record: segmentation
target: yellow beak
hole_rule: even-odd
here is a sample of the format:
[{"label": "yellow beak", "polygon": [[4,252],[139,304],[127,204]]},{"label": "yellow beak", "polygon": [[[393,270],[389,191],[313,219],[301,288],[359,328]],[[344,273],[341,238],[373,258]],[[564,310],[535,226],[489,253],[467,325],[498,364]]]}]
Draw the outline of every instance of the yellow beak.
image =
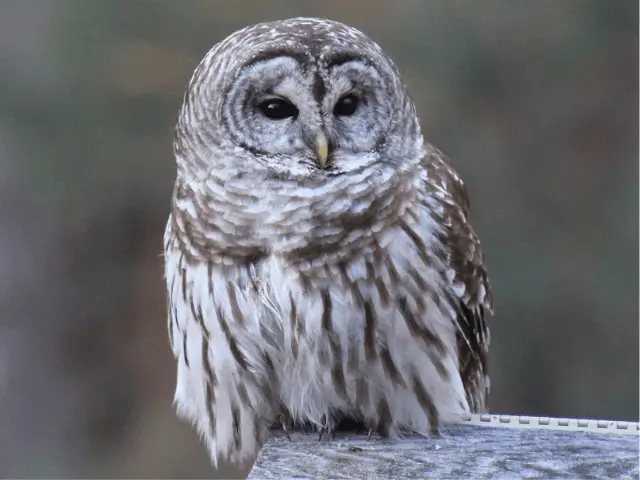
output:
[{"label": "yellow beak", "polygon": [[322,169],[325,167],[328,155],[328,143],[326,137],[323,133],[319,133],[315,140],[315,150],[319,167]]}]

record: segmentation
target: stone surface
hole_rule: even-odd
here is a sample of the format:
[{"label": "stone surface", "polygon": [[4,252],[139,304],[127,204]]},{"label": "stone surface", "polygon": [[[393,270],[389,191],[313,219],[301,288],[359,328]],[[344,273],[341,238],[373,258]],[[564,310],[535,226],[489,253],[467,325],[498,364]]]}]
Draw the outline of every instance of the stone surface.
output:
[{"label": "stone surface", "polygon": [[428,438],[416,436],[397,440],[385,440],[374,436],[337,434],[334,439],[325,436],[320,442],[317,434],[291,433],[291,443],[282,433],[272,433],[248,478],[253,479],[363,479],[386,478],[420,479],[425,478],[490,478],[495,479],[534,478],[540,479],[561,478],[589,479],[593,478],[612,479],[639,478],[639,436],[635,434],[606,433],[585,431],[566,431],[536,428],[502,428],[467,424],[451,426],[442,431],[441,436]]}]

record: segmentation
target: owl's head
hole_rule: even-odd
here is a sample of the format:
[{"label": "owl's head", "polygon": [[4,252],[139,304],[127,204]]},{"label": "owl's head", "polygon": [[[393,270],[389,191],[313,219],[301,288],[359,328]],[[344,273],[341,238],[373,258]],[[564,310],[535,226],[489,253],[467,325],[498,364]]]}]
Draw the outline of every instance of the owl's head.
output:
[{"label": "owl's head", "polygon": [[422,158],[423,142],[414,105],[392,61],[375,42],[356,29],[333,21],[305,18],[298,18],[250,26],[234,33],[212,48],[196,69],[187,89],[176,129],[175,150],[179,169],[202,177],[212,171],[237,176],[258,172],[266,177],[297,180],[305,178],[329,178],[375,166],[394,168]]}]

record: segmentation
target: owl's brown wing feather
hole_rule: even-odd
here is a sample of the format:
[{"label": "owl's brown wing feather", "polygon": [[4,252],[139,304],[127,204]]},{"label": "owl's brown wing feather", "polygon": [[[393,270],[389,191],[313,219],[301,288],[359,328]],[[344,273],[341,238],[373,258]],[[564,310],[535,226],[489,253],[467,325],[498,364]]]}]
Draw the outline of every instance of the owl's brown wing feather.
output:
[{"label": "owl's brown wing feather", "polygon": [[466,189],[461,178],[448,162],[445,156],[435,148],[428,146],[428,153],[424,164],[427,176],[425,184],[430,201],[440,207],[432,213],[439,218],[443,228],[440,234],[442,249],[441,254],[447,269],[448,294],[452,305],[457,310],[458,335],[457,341],[460,363],[460,372],[471,410],[475,412],[486,412],[486,399],[489,388],[487,361],[489,342],[489,330],[486,316],[493,311],[492,293],[484,261],[484,255],[480,242],[469,221],[470,205]]}]

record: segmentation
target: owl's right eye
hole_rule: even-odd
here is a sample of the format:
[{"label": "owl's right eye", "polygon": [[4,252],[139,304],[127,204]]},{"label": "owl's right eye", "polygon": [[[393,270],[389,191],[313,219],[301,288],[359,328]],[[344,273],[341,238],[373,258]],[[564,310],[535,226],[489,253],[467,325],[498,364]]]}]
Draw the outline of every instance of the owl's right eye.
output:
[{"label": "owl's right eye", "polygon": [[294,119],[298,114],[298,109],[292,103],[285,99],[279,98],[273,98],[261,102],[258,106],[259,109],[267,118],[275,120],[280,120],[293,117]]}]

